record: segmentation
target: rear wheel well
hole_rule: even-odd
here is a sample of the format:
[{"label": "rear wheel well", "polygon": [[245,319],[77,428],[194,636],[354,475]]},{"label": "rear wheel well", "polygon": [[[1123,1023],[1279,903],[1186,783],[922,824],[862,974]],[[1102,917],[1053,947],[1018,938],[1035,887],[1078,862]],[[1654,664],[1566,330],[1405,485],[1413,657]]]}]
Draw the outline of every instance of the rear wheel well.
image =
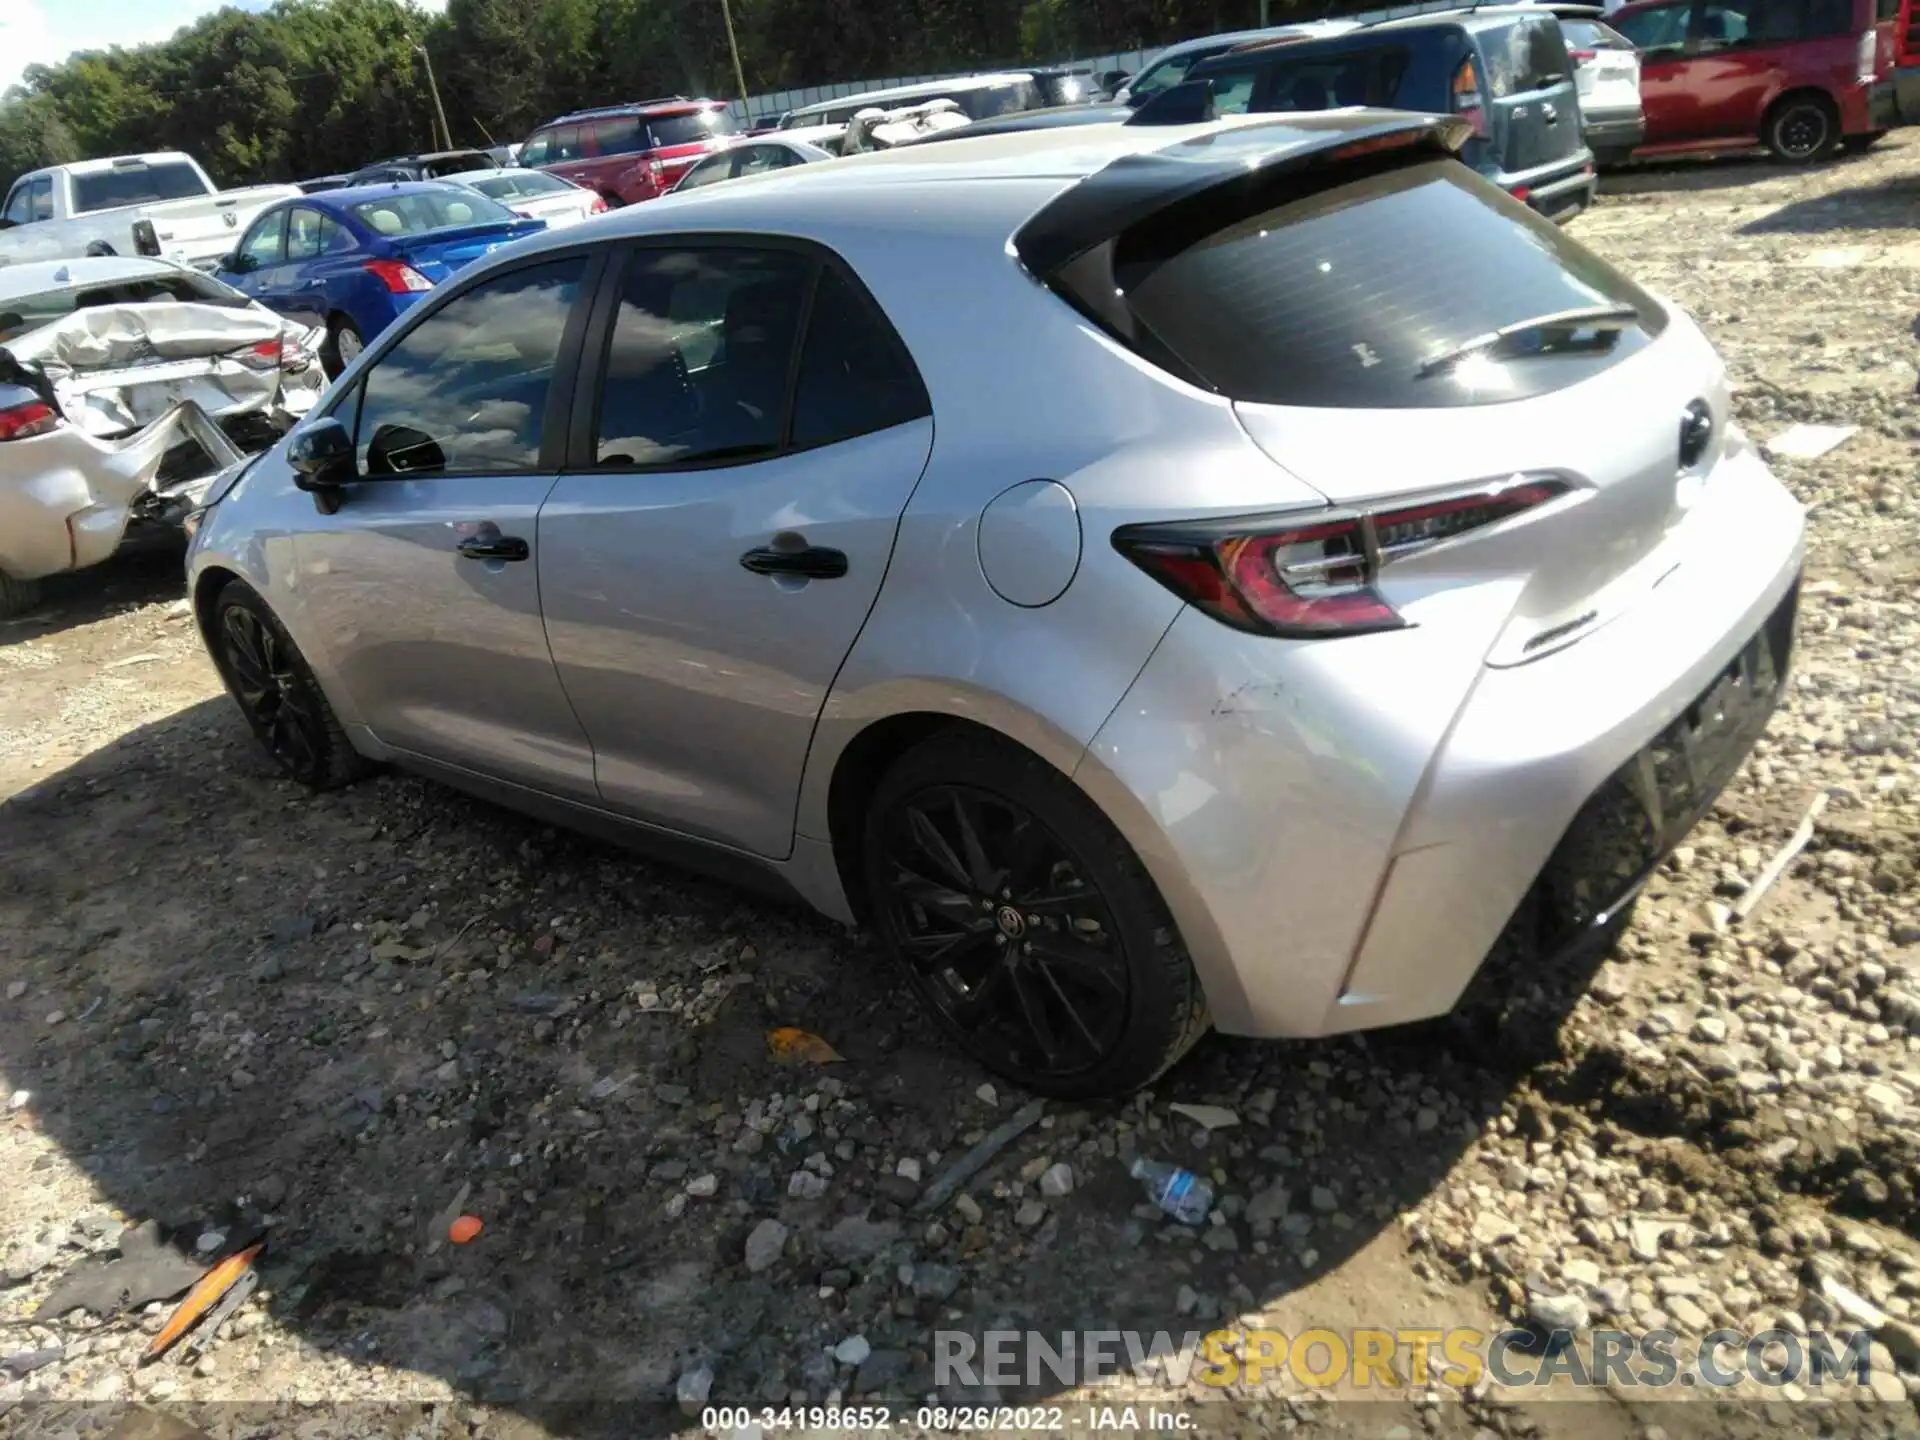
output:
[{"label": "rear wheel well", "polygon": [[211,627],[215,604],[220,593],[238,577],[234,572],[220,567],[209,567],[200,574],[195,583],[192,599],[195,620],[211,653],[213,639]]},{"label": "rear wheel well", "polygon": [[990,727],[950,715],[932,712],[909,712],[888,717],[862,730],[838,757],[828,791],[828,824],[836,868],[852,912],[863,926],[870,922],[870,906],[865,884],[862,852],[866,812],[883,776],[901,756],[936,734],[951,732],[971,733],[1027,754],[1026,748]]},{"label": "rear wheel well", "polygon": [[1841,140],[1841,117],[1838,105],[1830,93],[1820,87],[1800,87],[1788,91],[1777,97],[1771,102],[1763,116],[1761,128],[1761,140],[1772,148],[1773,141],[1772,132],[1775,121],[1785,110],[1797,104],[1810,102],[1820,107],[1826,114],[1830,123],[1829,149]]}]

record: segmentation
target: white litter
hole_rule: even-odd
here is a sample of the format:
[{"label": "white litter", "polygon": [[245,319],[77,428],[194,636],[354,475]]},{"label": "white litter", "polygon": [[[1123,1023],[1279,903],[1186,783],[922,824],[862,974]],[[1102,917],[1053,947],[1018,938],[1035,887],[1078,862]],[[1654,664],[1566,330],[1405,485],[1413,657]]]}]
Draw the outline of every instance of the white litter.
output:
[{"label": "white litter", "polygon": [[1184,1116],[1210,1131],[1236,1126],[1240,1123],[1238,1115],[1232,1110],[1219,1106],[1181,1102],[1170,1105],[1169,1109],[1172,1113]]},{"label": "white litter", "polygon": [[1817,459],[1836,448],[1857,433],[1858,426],[1809,425],[1796,423],[1766,444],[1771,455],[1806,460]]}]

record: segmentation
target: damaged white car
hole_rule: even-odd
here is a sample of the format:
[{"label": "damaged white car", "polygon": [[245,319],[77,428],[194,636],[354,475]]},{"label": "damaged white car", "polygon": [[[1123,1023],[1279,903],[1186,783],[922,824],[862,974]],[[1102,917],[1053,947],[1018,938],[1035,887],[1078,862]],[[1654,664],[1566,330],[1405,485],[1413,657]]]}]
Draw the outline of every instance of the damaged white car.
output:
[{"label": "damaged white car", "polygon": [[143,258],[100,257],[0,267],[0,616],[30,606],[42,577],[104,562],[133,534],[176,524],[220,470],[270,445],[312,407],[327,384],[316,353],[320,335],[288,321],[217,280],[170,262]]}]

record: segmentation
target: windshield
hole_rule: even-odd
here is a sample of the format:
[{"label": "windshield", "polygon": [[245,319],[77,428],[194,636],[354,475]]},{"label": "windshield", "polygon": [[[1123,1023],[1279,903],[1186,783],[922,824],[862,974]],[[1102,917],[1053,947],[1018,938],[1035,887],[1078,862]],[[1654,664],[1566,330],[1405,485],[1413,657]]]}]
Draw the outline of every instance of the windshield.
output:
[{"label": "windshield", "polygon": [[210,188],[192,166],[180,161],[156,164],[136,163],[96,172],[77,174],[72,177],[75,213],[84,213],[117,207],[206,196]]},{"label": "windshield", "polygon": [[542,173],[529,173],[520,175],[508,174],[474,180],[468,183],[482,194],[494,199],[503,201],[548,195],[578,189],[564,180]]},{"label": "windshield", "polygon": [[416,235],[438,230],[489,222],[514,221],[518,218],[509,210],[484,196],[452,189],[390,195],[379,200],[362,202],[349,207],[353,214],[366,227],[383,236]]},{"label": "windshield", "polygon": [[1164,57],[1150,65],[1127,85],[1129,98],[1134,99],[1155,95],[1181,82],[1192,67],[1210,56],[1224,52],[1230,47],[1222,45],[1214,48],[1202,48]]},{"label": "windshield", "polygon": [[698,143],[716,137],[739,133],[728,110],[716,108],[687,114],[652,117],[646,122],[654,147],[662,148]]},{"label": "windshield", "polygon": [[162,302],[190,302],[237,308],[251,304],[247,296],[201,273],[184,272],[137,277],[98,285],[80,285],[0,298],[0,344],[83,309]]}]

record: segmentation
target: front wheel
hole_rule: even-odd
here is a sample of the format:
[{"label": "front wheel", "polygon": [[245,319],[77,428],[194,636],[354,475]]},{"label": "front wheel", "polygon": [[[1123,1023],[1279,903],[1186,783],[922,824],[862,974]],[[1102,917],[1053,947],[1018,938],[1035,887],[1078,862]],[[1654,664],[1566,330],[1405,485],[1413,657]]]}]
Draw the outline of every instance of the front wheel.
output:
[{"label": "front wheel", "polygon": [[323,345],[321,359],[330,378],[337,378],[364,350],[364,339],[356,325],[344,315],[336,315],[329,321],[327,338]]},{"label": "front wheel", "polygon": [[1768,117],[1763,137],[1767,147],[1776,159],[1789,164],[1808,164],[1827,158],[1839,143],[1839,120],[1831,102],[1821,96],[1803,95],[1786,98]]},{"label": "front wheel", "polygon": [[311,670],[280,622],[257,592],[243,582],[234,579],[215,598],[208,637],[218,670],[260,744],[287,775],[314,790],[336,788],[364,776],[372,767],[351,746]]},{"label": "front wheel", "polygon": [[1202,989],[1159,894],[1130,847],[1083,794],[1042,760],[999,741],[958,733],[935,736],[903,756],[882,779],[866,817],[864,876],[876,927],[941,1026],[979,1063],[1033,1091],[1066,1098],[1121,1095],[1147,1084],[1181,1058],[1207,1029],[1209,1017]]}]

